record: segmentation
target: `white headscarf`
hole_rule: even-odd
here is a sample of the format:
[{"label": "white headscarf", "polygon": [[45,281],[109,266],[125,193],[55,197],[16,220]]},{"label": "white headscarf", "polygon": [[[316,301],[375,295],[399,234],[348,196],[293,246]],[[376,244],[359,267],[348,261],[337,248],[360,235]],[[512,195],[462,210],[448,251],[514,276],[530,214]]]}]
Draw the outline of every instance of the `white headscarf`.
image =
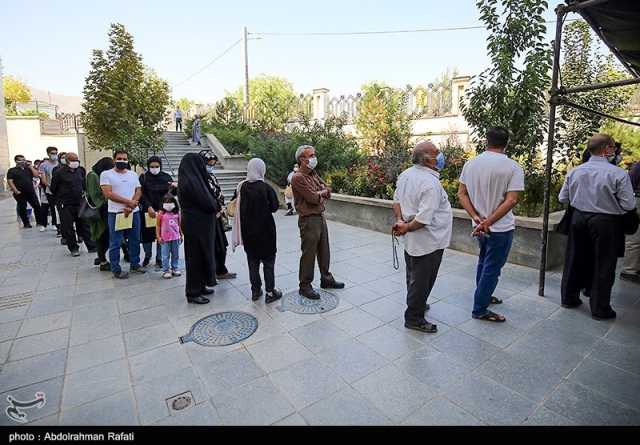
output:
[{"label": "white headscarf", "polygon": [[241,182],[237,187],[236,206],[235,214],[232,227],[232,250],[235,252],[236,247],[243,244],[241,229],[241,214],[240,210],[241,206],[241,188],[245,182],[251,182],[264,181],[264,177],[266,172],[266,165],[262,159],[258,158],[252,158],[247,165],[247,176],[246,180]]}]

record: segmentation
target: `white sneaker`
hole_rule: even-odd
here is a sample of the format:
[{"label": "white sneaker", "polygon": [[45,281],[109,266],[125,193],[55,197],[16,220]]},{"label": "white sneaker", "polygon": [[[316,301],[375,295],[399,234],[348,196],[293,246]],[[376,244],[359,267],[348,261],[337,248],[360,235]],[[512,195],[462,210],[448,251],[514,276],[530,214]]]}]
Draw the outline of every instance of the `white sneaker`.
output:
[{"label": "white sneaker", "polygon": [[169,271],[165,272],[164,272],[162,276],[165,279],[171,279],[172,277],[172,273]]},{"label": "white sneaker", "polygon": [[182,275],[180,271],[176,270],[173,270],[172,273],[173,276],[176,277],[180,277]]},{"label": "white sneaker", "polygon": [[43,226],[39,226],[39,232],[45,232],[46,228]]}]

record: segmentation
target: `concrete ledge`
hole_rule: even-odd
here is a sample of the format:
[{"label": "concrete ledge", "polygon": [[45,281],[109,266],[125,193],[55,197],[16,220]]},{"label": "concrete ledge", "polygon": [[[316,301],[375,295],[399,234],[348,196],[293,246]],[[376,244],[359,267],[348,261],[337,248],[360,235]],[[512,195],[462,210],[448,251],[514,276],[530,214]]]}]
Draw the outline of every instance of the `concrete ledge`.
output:
[{"label": "concrete ledge", "polygon": [[230,154],[213,134],[207,133],[203,135],[208,145],[211,149],[218,157],[223,168],[227,170],[233,170],[246,171],[248,161],[244,155],[234,155]]},{"label": "concrete ledge", "polygon": [[[337,194],[333,194],[331,200],[326,203],[326,217],[331,220],[384,233],[390,233],[390,229],[395,220],[392,209],[392,201],[373,198],[368,198]],[[539,267],[542,224],[542,218],[516,217],[516,230],[513,244],[508,262],[535,268]],[[477,255],[478,251],[477,242],[470,236],[471,230],[470,219],[463,209],[453,209],[453,230],[450,248]],[[564,212],[554,212],[550,217],[547,262],[548,269],[555,268],[563,264],[566,241],[566,237],[554,231]]]}]

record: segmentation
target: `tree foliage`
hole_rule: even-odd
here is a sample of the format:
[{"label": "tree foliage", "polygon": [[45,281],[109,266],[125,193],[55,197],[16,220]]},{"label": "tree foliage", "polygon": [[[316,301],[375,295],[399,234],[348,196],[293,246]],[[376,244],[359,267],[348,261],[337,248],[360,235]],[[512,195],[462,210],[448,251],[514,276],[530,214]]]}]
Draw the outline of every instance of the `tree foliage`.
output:
[{"label": "tree foliage", "polygon": [[[628,75],[618,65],[611,54],[605,56],[588,24],[582,20],[568,23],[563,32],[563,62],[561,68],[562,86],[568,88],[625,79]],[[559,106],[558,111],[556,134],[557,151],[561,156],[560,168],[565,168],[579,161],[590,136],[597,132],[606,121],[603,117],[583,112],[567,106]],[[608,88],[568,95],[568,99],[586,107],[614,115],[619,114],[628,104],[634,92],[634,87]]]},{"label": "tree foliage", "polygon": [[[249,84],[250,98],[250,106],[248,111],[252,116],[254,125],[263,131],[272,132],[282,130],[289,119],[295,115],[297,98],[294,91],[293,86],[289,81],[280,77],[263,75],[250,80]],[[231,96],[235,101],[240,109],[244,109],[244,97],[243,88],[239,87]]]},{"label": "tree foliage", "polygon": [[503,126],[510,131],[509,153],[523,158],[525,171],[532,170],[537,148],[542,144],[547,121],[545,95],[549,85],[549,74],[551,66],[551,49],[546,40],[545,12],[548,6],[545,0],[477,0],[481,20],[488,30],[487,49],[492,65],[473,80],[466,93],[466,101],[461,104],[462,113],[474,132],[474,139],[478,150],[483,150],[483,140],[487,129],[493,126]]},{"label": "tree foliage", "polygon": [[26,102],[30,101],[32,97],[31,92],[27,84],[12,76],[8,75],[3,77],[3,83],[5,106],[7,112],[16,113],[16,104],[19,102]]},{"label": "tree foliage", "polygon": [[105,150],[126,149],[129,153],[130,162],[135,165],[143,164],[148,156],[148,150],[157,150],[164,144],[162,123],[166,115],[170,100],[169,87],[167,83],[143,65],[141,56],[134,50],[133,38],[121,24],[112,24],[109,33],[109,48],[106,52],[94,49],[89,74],[85,81],[82,121],[90,147],[94,149]]},{"label": "tree foliage", "polygon": [[195,102],[184,97],[177,99],[174,103],[175,106],[180,108],[180,110],[184,113],[182,114],[188,113],[195,104]]},{"label": "tree foliage", "polygon": [[620,142],[622,146],[623,163],[627,165],[640,161],[640,129],[627,124],[617,122],[609,120],[603,126],[600,131],[612,136],[616,142]]}]

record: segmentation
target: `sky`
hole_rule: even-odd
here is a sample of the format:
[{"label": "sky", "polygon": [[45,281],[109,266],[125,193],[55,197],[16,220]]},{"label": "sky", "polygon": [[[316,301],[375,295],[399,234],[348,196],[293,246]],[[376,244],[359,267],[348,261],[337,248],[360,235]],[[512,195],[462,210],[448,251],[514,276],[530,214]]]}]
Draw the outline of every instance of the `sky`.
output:
[{"label": "sky", "polygon": [[[240,44],[203,72],[184,82],[241,37],[243,25],[252,33],[346,32],[472,26],[480,24],[474,0],[325,0],[321,2],[282,0],[247,0],[243,1],[197,0],[182,2],[159,0],[106,0],[93,2],[73,0],[58,2],[35,0],[27,2],[0,0],[0,54],[5,74],[14,75],[34,87],[65,95],[81,96],[92,49],[107,48],[107,34],[110,23],[121,22],[133,36],[136,50],[142,55],[144,63],[170,83],[173,98],[186,97],[201,103],[210,103],[242,85],[244,76],[242,48]],[[480,29],[430,33],[354,36],[266,36],[249,42],[249,71],[251,77],[263,74],[282,76],[292,82],[297,92],[309,93],[315,88],[328,88],[331,95],[356,93],[364,82],[383,81],[395,87],[429,83],[448,68],[457,68],[461,75],[475,75],[487,67],[486,30]],[[554,19],[553,9],[560,0],[551,0],[547,18]],[[554,26],[549,25],[549,41]]]}]

